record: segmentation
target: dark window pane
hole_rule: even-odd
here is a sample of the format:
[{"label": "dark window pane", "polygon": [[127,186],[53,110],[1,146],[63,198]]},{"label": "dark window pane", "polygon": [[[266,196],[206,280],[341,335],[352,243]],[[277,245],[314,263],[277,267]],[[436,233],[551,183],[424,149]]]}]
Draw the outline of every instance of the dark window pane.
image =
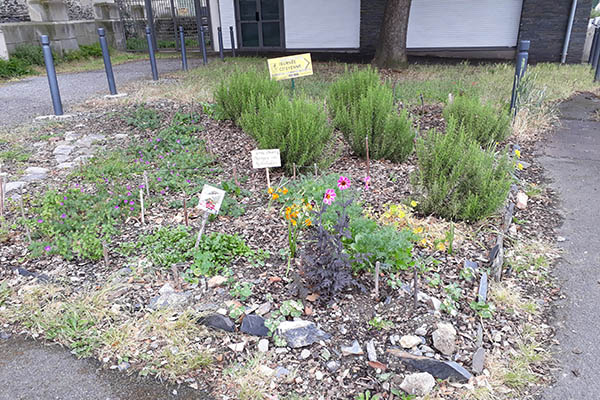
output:
[{"label": "dark window pane", "polygon": [[242,47],[259,47],[258,23],[241,23],[242,37]]},{"label": "dark window pane", "polygon": [[263,36],[263,45],[266,47],[281,47],[280,36],[280,22],[270,22],[262,24]]},{"label": "dark window pane", "polygon": [[240,16],[240,21],[255,21],[256,19],[257,5],[255,0],[239,0]]},{"label": "dark window pane", "polygon": [[280,20],[279,13],[279,0],[261,0],[262,20]]}]

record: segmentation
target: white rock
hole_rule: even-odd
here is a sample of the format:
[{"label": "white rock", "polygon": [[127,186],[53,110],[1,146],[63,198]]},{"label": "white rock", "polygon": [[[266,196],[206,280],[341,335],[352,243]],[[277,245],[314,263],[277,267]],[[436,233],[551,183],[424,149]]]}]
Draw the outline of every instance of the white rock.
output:
[{"label": "white rock", "polygon": [[218,287],[223,285],[227,282],[227,278],[223,276],[217,275],[209,279],[207,283],[208,287],[211,288]]},{"label": "white rock", "polygon": [[431,374],[425,372],[421,373],[416,373],[406,376],[400,386],[400,388],[409,394],[419,396],[424,396],[428,394],[435,386],[435,380]]},{"label": "white rock", "polygon": [[519,191],[517,195],[517,200],[516,207],[522,210],[523,210],[527,208],[528,197],[523,191]]},{"label": "white rock", "polygon": [[310,357],[311,355],[311,354],[310,350],[306,349],[303,349],[300,355],[300,359],[304,360]]},{"label": "white rock", "polygon": [[400,340],[400,344],[403,348],[410,349],[415,347],[422,343],[422,339],[418,337],[413,335],[404,335]]},{"label": "white rock", "polygon": [[269,343],[268,339],[260,339],[258,343],[258,351],[262,353],[266,353],[268,351],[269,347]]},{"label": "white rock", "polygon": [[316,371],[315,376],[316,379],[320,381],[321,380],[322,380],[324,376],[322,372],[320,371]]},{"label": "white rock", "polygon": [[5,187],[6,191],[7,194],[12,191],[14,190],[18,190],[25,186],[27,183],[28,182],[20,181],[14,181],[16,182],[11,182],[7,183]]},{"label": "white rock", "polygon": [[351,355],[360,355],[364,354],[364,353],[358,341],[356,340],[355,339],[351,346],[343,346],[341,347],[341,351],[344,356]]},{"label": "white rock", "polygon": [[275,370],[265,365],[260,365],[259,369],[261,374],[268,377],[272,376],[275,374]]},{"label": "white rock", "polygon": [[454,327],[449,323],[438,323],[437,328],[432,335],[433,343],[435,348],[445,355],[452,355],[456,350],[456,335],[457,333]]},{"label": "white rock", "polygon": [[239,342],[241,343],[237,343],[229,344],[228,347],[232,350],[236,352],[240,352],[244,350],[246,342]]},{"label": "white rock", "polygon": [[374,339],[371,339],[367,344],[366,346],[367,354],[369,361],[376,362],[377,360],[377,354],[374,342]]},{"label": "white rock", "polygon": [[419,336],[425,336],[427,333],[427,328],[424,324],[424,326],[422,326],[416,330],[415,329],[415,334]]},{"label": "white rock", "polygon": [[53,153],[56,157],[56,155],[66,156],[70,155],[75,148],[75,146],[69,145],[59,145],[54,149]]}]

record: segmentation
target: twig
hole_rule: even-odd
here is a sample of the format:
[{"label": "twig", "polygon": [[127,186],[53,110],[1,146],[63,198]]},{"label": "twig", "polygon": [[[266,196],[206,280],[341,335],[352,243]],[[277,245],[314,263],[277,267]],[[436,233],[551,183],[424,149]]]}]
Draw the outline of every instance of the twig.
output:
[{"label": "twig", "polygon": [[379,298],[379,281],[380,269],[380,265],[379,261],[376,261],[375,268],[375,294],[377,301]]},{"label": "twig", "polygon": [[179,274],[177,266],[177,264],[173,264],[172,266],[172,270],[174,279],[175,287],[178,290],[180,290],[180,283]]},{"label": "twig", "polygon": [[293,163],[293,180],[297,179],[296,178],[296,165],[297,164]]},{"label": "twig", "polygon": [[21,196],[19,198],[21,214],[25,227],[26,232],[28,239],[30,245],[32,242],[30,231],[28,226],[25,221],[25,216],[23,203],[23,199],[24,191],[22,187],[20,191],[21,192]]},{"label": "twig", "polygon": [[4,178],[5,174],[4,173],[0,173],[0,217],[3,217],[4,215]]},{"label": "twig", "polygon": [[199,245],[201,237],[202,237],[205,227],[207,221],[209,216],[209,212],[205,212],[203,217],[201,227],[198,233],[196,241],[194,248],[197,249]]},{"label": "twig", "polygon": [[144,185],[146,189],[146,194],[148,198],[149,196],[149,190],[148,179],[146,171],[144,171],[143,174]]},{"label": "twig", "polygon": [[109,267],[110,264],[108,255],[108,251],[106,243],[104,241],[102,242],[103,254],[104,262],[106,267]]},{"label": "twig", "polygon": [[238,179],[236,166],[234,164],[233,169],[233,173],[234,181],[236,185],[236,186],[240,186]]},{"label": "twig", "polygon": [[418,280],[417,267],[415,266],[413,270],[413,298],[415,310],[418,306]]},{"label": "twig", "polygon": [[370,175],[370,162],[369,153],[369,149],[368,134],[365,138],[366,152],[366,166],[367,172],[366,176],[369,177]]},{"label": "twig", "polygon": [[315,177],[318,177],[318,170],[317,165],[318,164],[314,163]]},{"label": "twig", "polygon": [[185,223],[186,227],[189,226],[188,216],[187,203],[186,197],[184,195],[183,201],[184,215]]},{"label": "twig", "polygon": [[145,212],[144,205],[143,190],[141,189],[139,190],[141,209],[141,219],[142,225],[145,225],[145,215],[144,217]]}]

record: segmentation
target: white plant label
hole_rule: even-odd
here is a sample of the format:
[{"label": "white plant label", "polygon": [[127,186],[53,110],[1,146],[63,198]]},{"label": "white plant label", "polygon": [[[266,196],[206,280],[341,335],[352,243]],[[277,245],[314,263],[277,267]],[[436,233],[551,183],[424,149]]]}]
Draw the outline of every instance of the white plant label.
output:
[{"label": "white plant label", "polygon": [[270,168],[281,167],[280,149],[269,149],[267,150],[254,150],[251,152],[252,160],[252,165],[254,169],[265,168]]},{"label": "white plant label", "polygon": [[197,207],[201,210],[211,214],[218,214],[223,201],[225,195],[225,191],[206,184],[205,184],[202,191],[199,196],[199,202]]}]

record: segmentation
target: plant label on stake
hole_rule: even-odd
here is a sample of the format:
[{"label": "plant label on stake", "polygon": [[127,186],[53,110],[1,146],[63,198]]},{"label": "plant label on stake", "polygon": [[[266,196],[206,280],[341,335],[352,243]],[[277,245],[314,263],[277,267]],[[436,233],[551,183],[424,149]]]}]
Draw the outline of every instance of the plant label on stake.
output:
[{"label": "plant label on stake", "polygon": [[254,169],[266,168],[267,184],[268,188],[271,188],[269,173],[269,168],[281,167],[280,149],[268,149],[266,150],[254,150],[251,152],[252,160],[252,165]]},{"label": "plant label on stake", "polygon": [[205,184],[202,191],[199,196],[198,208],[204,212],[202,220],[201,227],[198,233],[197,239],[194,247],[197,248],[205,228],[206,222],[211,214],[217,215],[219,211],[225,195],[225,191]]}]

